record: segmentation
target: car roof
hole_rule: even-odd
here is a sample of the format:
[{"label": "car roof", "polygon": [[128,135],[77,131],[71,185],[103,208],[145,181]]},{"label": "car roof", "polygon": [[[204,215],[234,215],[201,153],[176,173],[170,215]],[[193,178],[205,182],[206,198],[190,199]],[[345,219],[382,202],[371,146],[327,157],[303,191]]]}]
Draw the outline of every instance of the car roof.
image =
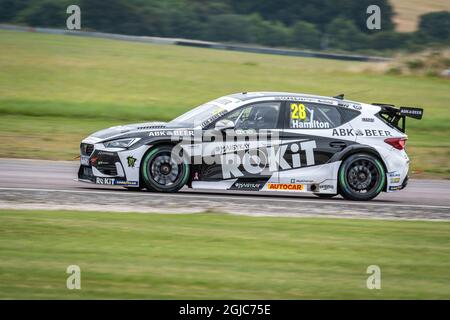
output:
[{"label": "car roof", "polygon": [[284,92],[274,92],[266,91],[262,92],[247,92],[235,93],[228,96],[242,101],[245,101],[258,98],[269,97],[304,97],[321,99],[332,99],[337,100],[337,99],[330,97],[323,96],[317,95],[313,95],[300,93]]},{"label": "car roof", "polygon": [[283,100],[287,100],[291,98],[308,99],[316,100],[323,103],[330,104],[338,106],[346,107],[350,107],[354,109],[359,110],[364,107],[364,109],[376,112],[380,110],[381,107],[365,103],[349,100],[326,96],[306,94],[302,93],[282,92],[277,92],[263,91],[261,92],[244,92],[232,94],[227,96],[244,102],[245,101],[262,98],[282,98]]}]

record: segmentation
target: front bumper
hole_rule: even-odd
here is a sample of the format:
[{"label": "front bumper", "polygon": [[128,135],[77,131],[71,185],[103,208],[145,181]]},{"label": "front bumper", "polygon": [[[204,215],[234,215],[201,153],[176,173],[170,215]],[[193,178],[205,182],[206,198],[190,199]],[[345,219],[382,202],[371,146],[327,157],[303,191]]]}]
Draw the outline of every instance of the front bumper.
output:
[{"label": "front bumper", "polygon": [[122,186],[127,187],[139,187],[139,181],[128,181],[126,178],[114,176],[108,177],[101,176],[103,177],[95,176],[93,173],[92,167],[80,165],[78,173],[78,181],[88,183],[92,183],[102,185]]},{"label": "front bumper", "polygon": [[139,187],[139,181],[137,180],[127,178],[127,173],[118,152],[114,152],[101,150],[95,150],[93,147],[91,152],[86,152],[86,147],[82,146],[81,150],[80,165],[78,172],[78,181],[104,185],[132,187]]}]

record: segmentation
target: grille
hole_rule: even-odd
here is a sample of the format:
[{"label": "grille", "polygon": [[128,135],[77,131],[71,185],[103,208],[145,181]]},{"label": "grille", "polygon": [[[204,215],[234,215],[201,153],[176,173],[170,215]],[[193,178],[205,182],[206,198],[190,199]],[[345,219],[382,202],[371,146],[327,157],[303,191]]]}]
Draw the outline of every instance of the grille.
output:
[{"label": "grille", "polygon": [[97,170],[101,172],[103,174],[113,176],[117,176],[117,169],[115,164],[113,163],[103,163],[96,166]]},{"label": "grille", "polygon": [[84,155],[90,156],[92,153],[94,149],[94,145],[90,144],[82,143],[80,146],[81,154]]},{"label": "grille", "polygon": [[142,130],[155,129],[164,129],[165,127],[164,125],[160,125],[158,126],[143,126],[137,127],[138,130]]},{"label": "grille", "polygon": [[137,130],[141,130],[156,129],[162,129],[166,127],[166,123],[164,122],[152,122],[154,123],[144,124],[142,125],[137,127]]}]

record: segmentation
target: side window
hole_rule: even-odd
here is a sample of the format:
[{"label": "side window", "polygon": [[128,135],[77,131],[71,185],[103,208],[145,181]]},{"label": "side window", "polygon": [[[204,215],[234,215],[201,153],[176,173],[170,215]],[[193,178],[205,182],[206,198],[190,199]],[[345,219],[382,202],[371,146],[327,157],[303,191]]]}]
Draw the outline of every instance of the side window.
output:
[{"label": "side window", "polygon": [[240,108],[236,110],[230,112],[224,116],[218,119],[219,120],[229,120],[234,122],[235,124],[236,122],[236,121],[240,115],[242,111],[242,109]]},{"label": "side window", "polygon": [[247,106],[231,112],[220,119],[232,120],[235,124],[235,129],[270,129],[277,128],[280,110],[281,102],[266,102],[262,103],[259,103]]},{"label": "side window", "polygon": [[332,106],[309,103],[301,102],[288,102],[289,119],[288,123],[288,127],[292,129],[330,129],[341,125],[342,121],[341,114],[336,106]]},{"label": "side window", "polygon": [[346,108],[340,108],[339,110],[341,114],[342,119],[342,123],[340,124],[343,124],[352,120],[361,114],[359,111],[353,110]]}]

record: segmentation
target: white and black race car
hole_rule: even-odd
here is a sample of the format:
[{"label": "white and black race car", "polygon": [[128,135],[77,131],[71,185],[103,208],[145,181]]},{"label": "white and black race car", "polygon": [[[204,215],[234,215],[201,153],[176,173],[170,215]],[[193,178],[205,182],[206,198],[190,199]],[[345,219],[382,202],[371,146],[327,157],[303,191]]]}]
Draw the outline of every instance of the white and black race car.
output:
[{"label": "white and black race car", "polygon": [[310,192],[326,198],[341,194],[344,198],[354,200],[371,200],[383,191],[390,192],[403,189],[407,184],[410,161],[404,149],[407,138],[405,131],[406,117],[422,119],[423,109],[380,104],[369,104],[345,100],[343,95],[328,97],[303,94],[278,92],[244,92],[223,97],[206,103],[167,123],[157,122],[119,126],[96,132],[81,142],[81,164],[78,174],[78,181],[163,192],[175,192],[185,186],[196,189],[260,191]]}]

